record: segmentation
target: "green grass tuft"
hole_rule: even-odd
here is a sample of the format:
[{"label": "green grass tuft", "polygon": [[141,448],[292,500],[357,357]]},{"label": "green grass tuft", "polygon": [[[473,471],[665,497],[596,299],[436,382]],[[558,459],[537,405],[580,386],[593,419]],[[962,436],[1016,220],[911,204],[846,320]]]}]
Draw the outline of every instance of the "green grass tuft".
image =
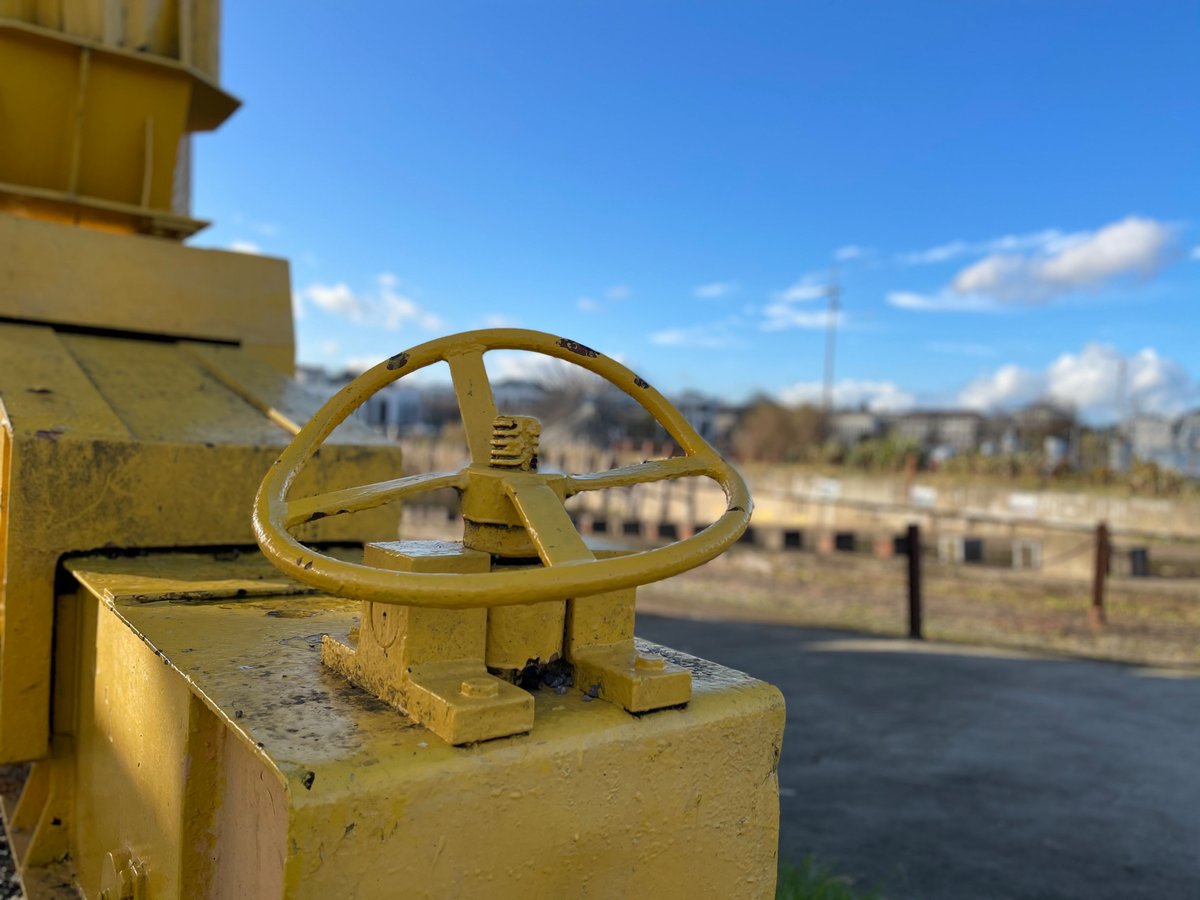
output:
[{"label": "green grass tuft", "polygon": [[799,866],[788,864],[781,865],[777,885],[776,900],[886,900],[878,890],[863,892],[855,889],[851,881],[845,877],[836,875],[810,856],[805,858]]}]

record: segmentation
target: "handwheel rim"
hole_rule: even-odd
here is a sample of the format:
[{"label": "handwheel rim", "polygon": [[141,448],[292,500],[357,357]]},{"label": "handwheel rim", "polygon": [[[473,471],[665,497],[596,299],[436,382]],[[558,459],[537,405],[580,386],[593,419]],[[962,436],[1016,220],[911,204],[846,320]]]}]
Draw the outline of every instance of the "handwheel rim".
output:
[{"label": "handwheel rim", "polygon": [[[526,604],[603,593],[661,580],[709,561],[733,545],[748,526],[753,505],[743,479],[658,391],[622,364],[586,346],[552,334],[520,329],[498,329],[463,333],[429,341],[382,361],[329,399],[302,428],[267,473],[256,496],[253,518],[254,533],[265,555],[286,574],[329,593],[370,602],[442,608],[471,608]],[[495,350],[524,350],[566,360],[605,379],[631,397],[661,424],[687,455],[698,459],[704,468],[698,473],[715,481],[726,494],[726,511],[711,525],[691,537],[666,546],[609,559],[571,562],[520,571],[519,587],[495,574],[456,574],[398,573],[333,558],[295,539],[286,525],[288,493],[300,471],[337,426],[380,389],[433,363],[457,358],[483,354]]]}]

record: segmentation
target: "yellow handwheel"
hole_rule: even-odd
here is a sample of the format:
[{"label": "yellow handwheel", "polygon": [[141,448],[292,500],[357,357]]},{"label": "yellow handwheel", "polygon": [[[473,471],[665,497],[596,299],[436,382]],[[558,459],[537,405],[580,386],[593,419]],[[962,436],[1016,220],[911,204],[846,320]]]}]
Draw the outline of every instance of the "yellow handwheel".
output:
[{"label": "yellow handwheel", "polygon": [[[256,498],[252,521],[260,548],[276,566],[291,577],[342,597],[380,603],[458,609],[532,603],[590,595],[655,582],[703,564],[729,548],[748,527],[753,504],[743,478],[705,441],[661,394],[620,363],[576,342],[545,333],[518,329],[494,329],[460,333],[425,343],[374,366],[331,398],[298,433],[265,476]],[[682,449],[685,455],[586,475],[552,475],[529,471],[508,471],[491,466],[493,431],[497,414],[483,362],[484,352],[503,349],[533,351],[573,363],[601,376],[633,398],[661,424]],[[483,574],[436,574],[397,572],[335,559],[298,542],[289,529],[322,517],[356,512],[448,486],[463,492],[465,508],[474,492],[493,491],[516,511],[545,567]],[[472,461],[464,470],[404,477],[299,499],[287,499],[296,475],[332,431],[374,393],[400,378],[441,360],[450,366]],[[689,476],[705,476],[717,482],[726,493],[726,510],[716,522],[690,538],[659,548],[600,561],[575,551],[582,543],[561,501],[580,492],[645,483]]]}]

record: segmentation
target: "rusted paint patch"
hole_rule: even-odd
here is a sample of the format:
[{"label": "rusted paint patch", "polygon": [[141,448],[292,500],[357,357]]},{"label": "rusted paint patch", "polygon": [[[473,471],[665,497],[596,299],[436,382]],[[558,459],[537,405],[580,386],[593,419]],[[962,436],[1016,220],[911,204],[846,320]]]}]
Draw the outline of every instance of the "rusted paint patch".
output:
[{"label": "rusted paint patch", "polygon": [[311,790],[314,782],[315,782],[315,772],[308,770],[302,780],[302,783],[306,790]]},{"label": "rusted paint patch", "polygon": [[394,371],[402,368],[407,364],[409,357],[408,352],[403,352],[388,359],[386,368],[390,371]]},{"label": "rusted paint patch", "polygon": [[637,387],[645,389],[650,387],[649,383],[640,377],[635,375],[634,379],[634,383]]},{"label": "rusted paint patch", "polygon": [[589,358],[597,358],[601,355],[596,351],[587,346],[565,338],[561,338],[557,341],[557,345],[569,351],[581,356]]}]

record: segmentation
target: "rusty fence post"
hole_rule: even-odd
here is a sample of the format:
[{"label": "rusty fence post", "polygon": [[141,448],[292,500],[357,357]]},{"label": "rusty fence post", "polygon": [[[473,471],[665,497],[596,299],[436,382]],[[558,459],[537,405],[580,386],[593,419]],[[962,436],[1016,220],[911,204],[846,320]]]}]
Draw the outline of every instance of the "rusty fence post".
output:
[{"label": "rusty fence post", "polygon": [[908,563],[908,591],[909,637],[913,639],[923,639],[921,583],[921,551],[920,530],[918,524],[910,524],[907,529],[906,540],[906,548]]},{"label": "rusty fence post", "polygon": [[1089,622],[1093,628],[1099,628],[1105,625],[1106,619],[1104,606],[1105,584],[1109,566],[1110,546],[1108,527],[1105,521],[1097,524],[1095,532],[1095,554],[1092,599],[1089,611]]}]

